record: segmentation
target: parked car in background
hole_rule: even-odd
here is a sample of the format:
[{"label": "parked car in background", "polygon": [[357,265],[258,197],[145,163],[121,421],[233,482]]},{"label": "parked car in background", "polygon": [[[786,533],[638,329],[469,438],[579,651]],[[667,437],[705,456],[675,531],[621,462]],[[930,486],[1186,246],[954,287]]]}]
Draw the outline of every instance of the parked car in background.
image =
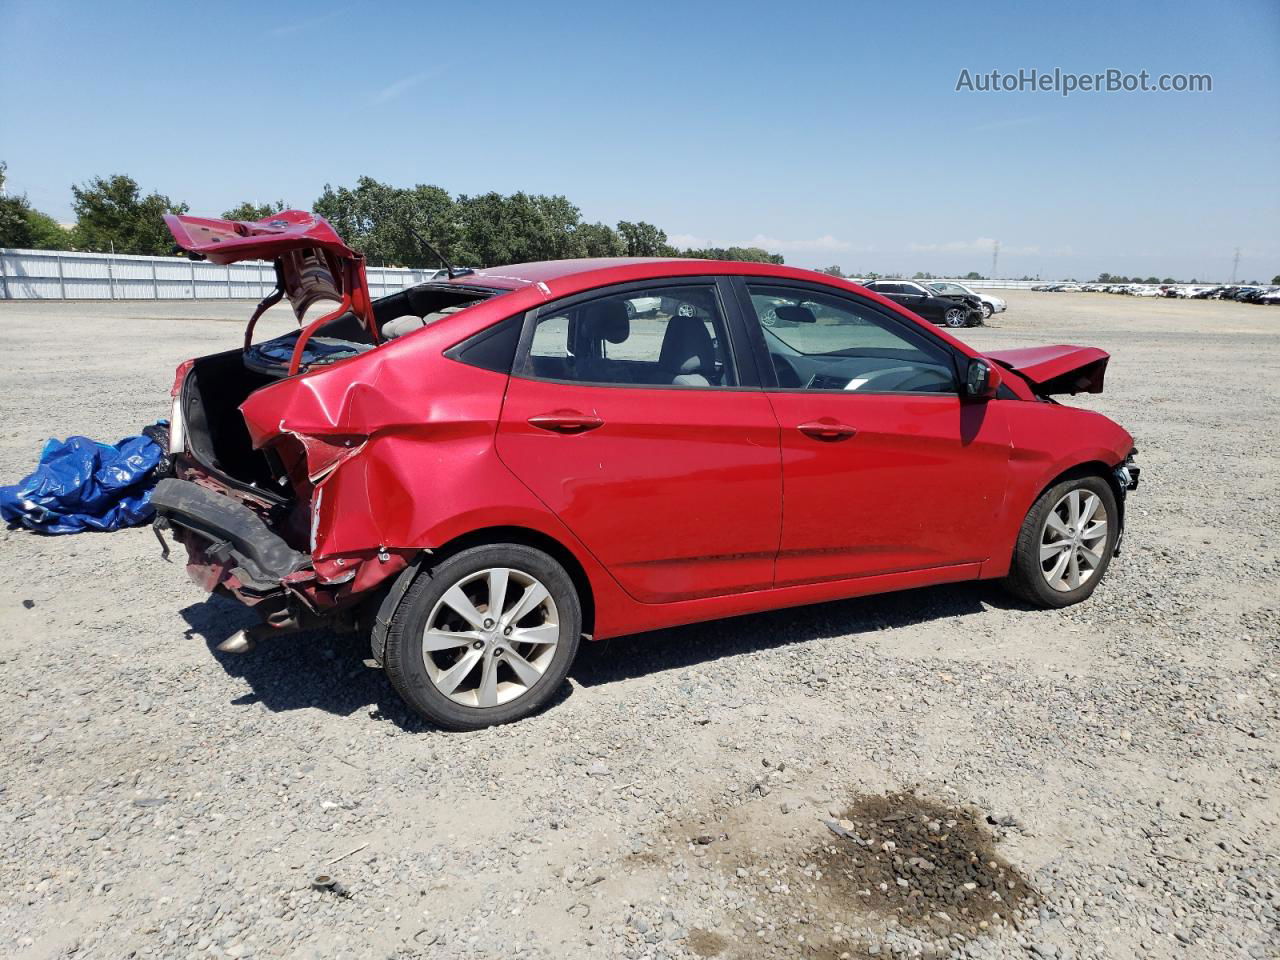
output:
[{"label": "parked car in background", "polygon": [[955,281],[933,281],[925,284],[928,289],[938,295],[965,298],[976,298],[980,304],[984,319],[988,319],[995,313],[1003,312],[1008,308],[1005,300],[997,296],[984,292],[978,292],[967,286]]},{"label": "parked car in background", "polygon": [[[280,286],[255,312],[241,346],[181,363],[172,388],[171,472],[153,488],[156,528],[187,548],[189,574],[205,588],[253,607],[264,624],[229,637],[219,649],[241,653],[277,631],[341,627],[363,633],[392,685],[416,713],[445,728],[472,729],[515,720],[545,705],[562,685],[582,638],[600,639],[732,615],[940,583],[995,578],[1036,607],[1062,607],[1090,597],[1121,541],[1126,493],[1137,486],[1131,435],[1103,415],[1048,399],[1102,389],[1109,354],[1088,346],[1026,347],[981,353],[899,305],[846,280],[773,264],[680,259],[569,260],[476,270],[371,299],[362,259],[319,216],[290,210],[256,223],[167,215],[178,246],[214,262],[273,260]],[[253,344],[252,325],[266,308],[286,296],[299,320],[322,300],[333,308],[298,331]],[[441,317],[390,339],[378,334],[401,317]],[[676,310],[634,308],[656,297]],[[768,311],[788,326],[765,324]]]},{"label": "parked car in background", "polygon": [[932,323],[958,328],[981,324],[983,319],[982,307],[977,297],[969,294],[958,296],[936,294],[915,281],[878,279],[865,284],[866,289],[871,290],[910,310]]}]

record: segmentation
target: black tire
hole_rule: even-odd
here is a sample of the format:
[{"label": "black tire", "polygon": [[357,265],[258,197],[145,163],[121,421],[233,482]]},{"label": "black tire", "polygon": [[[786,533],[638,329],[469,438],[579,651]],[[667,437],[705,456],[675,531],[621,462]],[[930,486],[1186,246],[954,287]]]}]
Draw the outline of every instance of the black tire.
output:
[{"label": "black tire", "polygon": [[958,328],[965,327],[970,325],[969,315],[965,309],[959,306],[947,308],[944,313],[943,320],[944,325],[950,328]]},{"label": "black tire", "polygon": [[981,309],[983,320],[990,319],[994,311],[992,305],[984,301],[981,306]]},{"label": "black tire", "polygon": [[[539,710],[562,685],[578,648],[582,625],[581,603],[571,577],[556,560],[539,550],[521,544],[495,544],[475,547],[453,554],[417,577],[392,616],[383,664],[392,686],[414,712],[440,727],[452,730],[474,730],[515,721]],[[424,662],[423,638],[429,616],[447,591],[478,573],[493,568],[505,568],[537,579],[549,593],[558,615],[559,634],[553,655],[540,678],[514,699],[488,708],[457,703],[435,686]]]},{"label": "black tire", "polygon": [[[1107,572],[1119,531],[1119,512],[1114,492],[1106,480],[1096,475],[1086,475],[1059,482],[1044,492],[1035,502],[1024,520],[1016,542],[1009,575],[1004,580],[1005,587],[1014,595],[1037,607],[1059,608],[1082,602],[1092,594]],[[1042,537],[1049,512],[1072,490],[1088,491],[1098,496],[1106,513],[1106,537],[1101,560],[1090,576],[1074,590],[1058,590],[1049,584],[1041,563],[1040,552]]]}]

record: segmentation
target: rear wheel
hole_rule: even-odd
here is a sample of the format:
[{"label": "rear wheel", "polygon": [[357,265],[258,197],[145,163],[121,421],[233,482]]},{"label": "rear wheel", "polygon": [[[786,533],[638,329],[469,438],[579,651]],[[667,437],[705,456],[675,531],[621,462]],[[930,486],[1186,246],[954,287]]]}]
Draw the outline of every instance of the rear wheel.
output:
[{"label": "rear wheel", "polygon": [[1006,585],[1016,595],[1037,606],[1054,608],[1068,606],[1088,598],[1104,576],[1113,553],[1118,532],[1118,511],[1115,496],[1109,484],[1099,476],[1085,476],[1060,482],[1043,493],[1030,510],[1020,532]]},{"label": "rear wheel", "polygon": [[388,632],[385,665],[391,684],[411,708],[426,719],[447,729],[470,730],[510,722],[532,713],[546,703],[563,681],[578,647],[582,618],[579,598],[569,575],[557,561],[541,551],[520,544],[497,544],[472,548],[451,556],[417,578],[397,608]]}]

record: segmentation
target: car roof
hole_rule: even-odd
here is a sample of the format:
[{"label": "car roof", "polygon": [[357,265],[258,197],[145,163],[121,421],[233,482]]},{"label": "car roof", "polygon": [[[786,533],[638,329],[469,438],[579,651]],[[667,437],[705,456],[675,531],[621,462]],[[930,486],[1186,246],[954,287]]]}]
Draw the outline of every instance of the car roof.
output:
[{"label": "car roof", "polygon": [[657,257],[653,258],[590,258],[544,261],[482,268],[452,278],[450,282],[461,286],[480,287],[513,291],[533,286],[544,288],[549,286],[587,288],[625,282],[670,277],[732,274],[829,282],[835,278],[814,271],[780,265],[741,261]]}]

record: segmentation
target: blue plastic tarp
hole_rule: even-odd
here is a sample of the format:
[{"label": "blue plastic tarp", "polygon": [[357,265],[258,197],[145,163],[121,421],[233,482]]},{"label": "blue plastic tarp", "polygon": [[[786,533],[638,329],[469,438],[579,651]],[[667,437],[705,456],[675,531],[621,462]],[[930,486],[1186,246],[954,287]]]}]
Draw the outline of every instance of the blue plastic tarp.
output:
[{"label": "blue plastic tarp", "polygon": [[0,486],[0,516],[11,525],[49,534],[76,533],[86,531],[110,531],[151,521],[154,511],[149,502],[157,468],[167,452],[148,435],[130,436],[111,446],[82,436],[73,436],[64,441],[50,439],[44,447],[36,470],[14,486]]}]

